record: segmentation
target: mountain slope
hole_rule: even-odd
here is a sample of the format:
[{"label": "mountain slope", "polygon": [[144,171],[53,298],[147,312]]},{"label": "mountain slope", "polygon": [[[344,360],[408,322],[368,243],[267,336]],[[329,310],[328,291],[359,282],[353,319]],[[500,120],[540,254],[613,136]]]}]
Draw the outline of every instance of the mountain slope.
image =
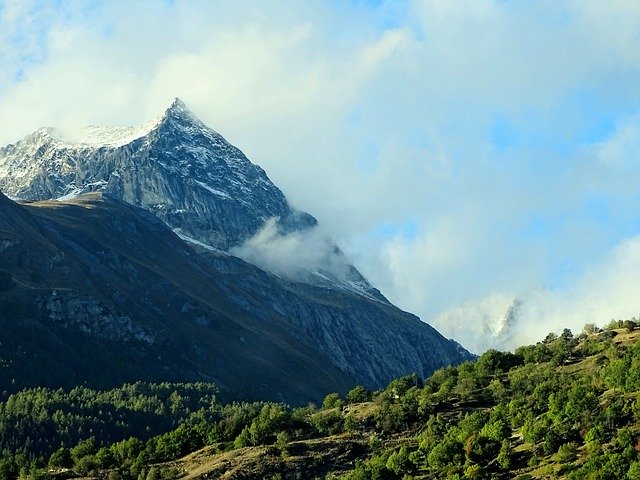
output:
[{"label": "mountain slope", "polygon": [[[637,374],[640,363],[640,336],[637,322],[627,321],[630,331],[618,324],[615,330],[574,336],[567,329],[559,338],[550,334],[544,342],[518,348],[515,354],[490,350],[475,362],[437,372],[423,384],[410,377],[395,380],[371,398],[337,401],[320,411],[292,412],[287,435],[282,434],[282,424],[262,435],[263,440],[249,445],[236,441],[232,451],[223,450],[220,444],[213,444],[174,461],[155,465],[157,475],[175,470],[188,479],[225,478],[238,480],[258,478],[359,480],[364,479],[547,479],[637,479],[640,475],[638,439],[640,432],[640,380]],[[307,429],[303,431],[295,419],[306,418]],[[258,417],[251,423],[269,428]],[[332,420],[322,423],[317,418],[323,416]]]},{"label": "mountain slope", "polygon": [[134,380],[210,381],[243,397],[280,399],[297,403],[319,398],[327,390],[343,390],[359,382],[373,388],[384,384],[389,378],[416,370],[424,376],[440,366],[462,362],[469,354],[418,319],[389,304],[349,293],[293,282],[274,276],[228,254],[208,251],[199,254],[149,212],[96,194],[87,194],[65,202],[51,201],[20,205],[0,196],[0,271],[13,277],[13,286],[0,293],[0,310],[3,341],[0,354],[8,366],[0,371],[5,384],[67,386],[84,382],[100,388]]},{"label": "mountain slope", "polygon": [[[91,197],[64,204],[39,204],[27,207],[3,204],[0,224],[10,228],[2,231],[4,245],[9,245],[0,255],[3,272],[11,272],[15,286],[2,293],[3,358],[12,363],[4,372],[6,382],[69,386],[84,382],[97,386],[106,386],[134,380],[208,380],[250,397],[264,393],[273,398],[281,396],[295,402],[313,395],[314,387],[304,380],[313,373],[325,387],[349,384],[349,377],[331,365],[330,360],[316,351],[311,351],[291,335],[291,327],[278,318],[264,323],[233,303],[214,281],[217,272],[155,218],[125,205]],[[23,353],[36,359],[25,363],[19,354]],[[13,331],[24,333],[19,339]]]}]

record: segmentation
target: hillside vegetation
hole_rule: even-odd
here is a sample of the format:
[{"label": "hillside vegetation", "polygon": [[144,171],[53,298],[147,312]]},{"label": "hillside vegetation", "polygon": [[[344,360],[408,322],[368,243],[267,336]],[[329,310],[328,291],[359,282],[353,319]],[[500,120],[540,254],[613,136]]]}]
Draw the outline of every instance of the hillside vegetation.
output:
[{"label": "hillside vegetation", "polygon": [[[114,421],[122,428],[107,436],[99,429],[76,431],[86,438],[57,432],[46,445],[32,443],[23,448],[8,440],[43,427],[50,414],[34,408],[17,409],[17,399],[55,396],[62,412],[77,401],[78,394],[39,389],[12,395],[0,406],[4,458],[0,464],[0,476],[30,478],[87,476],[157,480],[161,478],[290,479],[329,478],[347,480],[433,478],[475,479],[496,478],[640,479],[640,331],[635,320],[613,322],[603,331],[589,324],[579,336],[566,330],[560,335],[549,334],[542,343],[518,348],[514,353],[490,350],[473,362],[439,370],[425,381],[414,375],[393,380],[383,391],[369,392],[362,387],[353,388],[344,398],[336,393],[327,394],[322,406],[311,405],[292,409],[279,403],[216,403],[211,390],[204,402],[191,399],[189,392],[198,395],[198,388],[183,386],[181,391],[155,403],[138,417],[133,413]],[[142,429],[140,421],[155,408],[163,414],[158,417],[179,425],[173,430],[153,437],[153,429]],[[107,407],[95,402],[95,413],[88,409],[78,415],[97,427]],[[82,391],[100,398],[117,398],[117,394]],[[167,424],[157,420],[156,427]]]}]

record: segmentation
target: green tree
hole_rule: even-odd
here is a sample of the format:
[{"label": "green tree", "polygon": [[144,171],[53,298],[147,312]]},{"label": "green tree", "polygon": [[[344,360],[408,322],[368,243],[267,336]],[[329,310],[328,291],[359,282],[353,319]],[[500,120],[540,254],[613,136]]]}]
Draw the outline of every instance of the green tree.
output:
[{"label": "green tree", "polygon": [[497,458],[498,465],[504,470],[509,470],[512,465],[512,459],[513,455],[511,446],[508,440],[503,440]]},{"label": "green tree", "polygon": [[397,475],[400,475],[404,473],[408,470],[410,465],[409,454],[407,447],[403,445],[400,449],[391,453],[388,458],[386,464],[386,468]]},{"label": "green tree", "polygon": [[88,475],[93,471],[97,469],[97,462],[94,455],[86,455],[82,457],[75,461],[73,469],[80,475]]},{"label": "green tree", "polygon": [[600,330],[595,323],[588,323],[584,325],[582,332],[587,335],[598,333]]},{"label": "green tree", "polygon": [[16,478],[18,473],[19,473],[17,467],[11,458],[6,457],[4,458],[0,458],[0,480],[12,480]]},{"label": "green tree", "polygon": [[104,447],[99,449],[95,456],[98,467],[105,469],[110,468],[116,466],[116,460],[115,456],[110,448]]},{"label": "green tree", "polygon": [[432,448],[427,457],[427,462],[429,466],[437,469],[441,469],[451,465],[461,464],[464,460],[464,454],[463,447],[460,441],[453,436],[447,435],[442,441],[438,443]]},{"label": "green tree", "polygon": [[347,393],[346,398],[347,402],[352,404],[355,403],[359,403],[366,402],[371,400],[371,394],[363,385],[358,385],[352,389]]},{"label": "green tree", "polygon": [[556,460],[561,463],[565,463],[572,462],[576,459],[577,453],[577,446],[574,442],[570,442],[564,444],[559,447],[556,456]]},{"label": "green tree", "polygon": [[334,392],[335,393],[330,393],[326,395],[323,401],[323,408],[325,409],[342,408],[342,402],[341,398],[339,394]]},{"label": "green tree", "polygon": [[158,480],[159,476],[157,468],[154,466],[152,466],[149,470],[146,477],[146,480]]},{"label": "green tree", "polygon": [[626,478],[630,480],[640,480],[640,462],[636,461],[635,461],[630,464],[630,465],[626,475]]},{"label": "green tree", "polygon": [[91,437],[81,441],[74,447],[70,451],[71,456],[76,463],[81,459],[86,456],[95,454],[97,451],[97,445],[95,437]]},{"label": "green tree", "polygon": [[276,436],[275,445],[278,449],[283,457],[288,455],[289,451],[289,445],[291,441],[290,435],[285,431],[280,431]]},{"label": "green tree", "polygon": [[74,462],[71,455],[70,450],[64,447],[61,447],[52,454],[49,460],[48,464],[49,468],[53,469],[72,468]]}]

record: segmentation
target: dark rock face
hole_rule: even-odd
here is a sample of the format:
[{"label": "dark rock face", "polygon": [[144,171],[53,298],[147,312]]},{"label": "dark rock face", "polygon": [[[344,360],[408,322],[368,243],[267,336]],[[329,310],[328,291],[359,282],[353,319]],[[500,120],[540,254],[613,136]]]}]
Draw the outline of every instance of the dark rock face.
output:
[{"label": "dark rock face", "polygon": [[90,194],[68,202],[42,202],[23,206],[7,202],[0,202],[0,244],[5,246],[0,255],[0,270],[11,277],[13,285],[0,292],[0,354],[4,367],[0,369],[0,382],[6,386],[14,384],[15,388],[38,385],[71,387],[83,383],[102,388],[138,380],[157,381],[205,381],[217,383],[229,396],[255,399],[266,398],[298,403],[319,399],[327,390],[344,389],[354,380],[349,373],[341,371],[325,354],[305,340],[304,332],[255,300],[250,291],[237,286],[234,277],[228,278],[181,240],[161,222],[137,208]]},{"label": "dark rock face", "polygon": [[[268,315],[284,317],[298,331],[304,332],[301,341],[308,342],[325,355],[342,371],[346,372],[360,383],[371,387],[384,385],[391,379],[414,371],[425,377],[441,366],[459,363],[473,357],[458,344],[441,336],[437,331],[414,316],[392,305],[349,293],[287,280],[267,273],[232,256],[209,253],[204,253],[216,267],[225,272],[229,282],[225,288],[229,297],[240,306],[257,305],[253,313],[260,316]],[[231,289],[240,287],[247,296],[237,297]]]},{"label": "dark rock face", "polygon": [[[341,261],[342,272],[324,271],[322,265],[295,278],[270,273],[227,253],[253,236],[275,216],[279,234],[307,232],[317,224],[311,215],[291,209],[281,191],[238,150],[192,115],[178,99],[161,118],[137,129],[92,129],[82,142],[70,143],[57,137],[45,128],[15,144],[0,148],[0,188],[10,196],[33,200],[58,199],[19,206],[0,194],[0,271],[12,277],[2,285],[16,286],[0,292],[0,329],[8,333],[36,327],[44,339],[38,349],[64,372],[54,383],[85,381],[97,386],[109,386],[129,380],[208,380],[246,397],[285,399],[296,403],[319,399],[326,392],[363,384],[370,388],[382,387],[392,378],[414,372],[425,376],[440,367],[473,358],[464,349],[412,315],[393,306],[355,270],[336,246],[329,242],[327,265]],[[78,353],[89,349],[100,367],[88,369]],[[17,377],[34,378],[22,363]],[[0,356],[15,358],[15,352],[0,352]],[[59,359],[49,349],[67,353]]]}]

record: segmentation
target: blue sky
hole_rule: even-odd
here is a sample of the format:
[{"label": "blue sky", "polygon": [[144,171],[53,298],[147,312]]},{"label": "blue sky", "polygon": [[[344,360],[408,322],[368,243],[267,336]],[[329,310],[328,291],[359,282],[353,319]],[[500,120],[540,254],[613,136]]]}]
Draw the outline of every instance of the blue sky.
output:
[{"label": "blue sky", "polygon": [[[640,314],[640,201],[640,44],[640,3],[633,1],[600,2],[595,0],[512,2],[485,0],[306,2],[285,0],[264,5],[246,1],[0,1],[0,143],[12,142],[45,124],[72,130],[86,124],[136,124],[158,115],[178,95],[201,117],[261,165],[295,205],[316,215],[326,233],[336,238],[366,276],[398,305],[412,311],[473,350],[535,340],[552,330]],[[510,338],[493,338],[490,333],[516,297],[523,301],[521,321]]]}]

